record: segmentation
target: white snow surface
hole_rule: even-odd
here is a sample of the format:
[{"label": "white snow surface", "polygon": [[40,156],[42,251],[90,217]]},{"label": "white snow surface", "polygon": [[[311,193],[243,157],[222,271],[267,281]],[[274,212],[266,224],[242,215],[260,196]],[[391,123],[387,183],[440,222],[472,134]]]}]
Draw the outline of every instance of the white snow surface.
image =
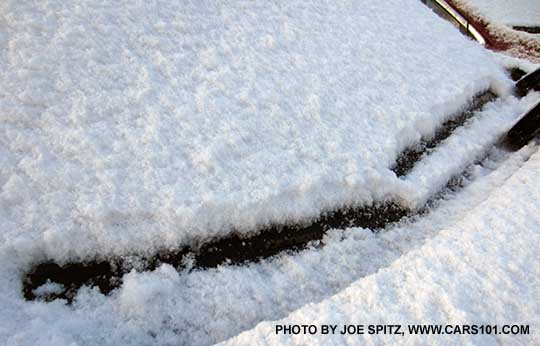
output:
[{"label": "white snow surface", "polygon": [[[501,161],[485,162],[471,171],[473,182],[462,191],[443,200],[428,216],[406,222],[379,234],[363,229],[330,232],[323,241],[325,246],[293,255],[285,255],[244,266],[222,266],[212,270],[178,272],[167,264],[152,272],[140,273],[132,272],[124,277],[124,285],[109,297],[102,296],[96,289],[81,289],[72,308],[59,301],[48,303],[23,301],[20,295],[20,268],[15,251],[1,251],[0,256],[0,274],[3,279],[0,286],[0,337],[8,345],[207,345],[224,340],[265,320],[279,320],[300,307],[300,315],[314,303],[329,304],[324,300],[353,284],[356,288],[364,279],[371,283],[353,294],[361,300],[346,312],[369,314],[364,323],[378,323],[385,312],[392,312],[383,320],[396,323],[433,322],[456,316],[444,315],[448,306],[439,300],[430,300],[430,294],[444,291],[463,302],[488,302],[479,318],[488,323],[507,321],[533,323],[532,328],[538,328],[538,323],[527,319],[536,312],[538,297],[537,282],[538,230],[537,215],[540,198],[535,182],[540,166],[539,154],[525,162],[539,148],[531,146],[519,152]],[[242,335],[231,343],[265,344],[264,339],[268,337],[271,343],[289,341],[272,339],[270,323],[263,323],[255,330]],[[469,270],[478,270],[477,276],[458,276],[459,271],[446,272],[445,261],[451,257],[455,249],[455,256],[465,261],[480,261]],[[334,322],[331,315],[321,312],[320,317],[314,318],[309,323],[318,323],[325,319],[330,323],[340,323],[347,318],[339,314]],[[392,300],[388,296],[394,294],[404,278],[409,277],[410,296],[403,291]],[[448,248],[434,250],[429,244],[437,243],[440,235]],[[423,280],[424,273],[430,281],[440,275],[442,283]],[[412,309],[426,314],[411,317]],[[506,319],[496,319],[508,308]],[[454,343],[460,339],[452,338],[445,341]],[[418,259],[419,266],[411,262],[414,257]],[[375,310],[380,308],[385,310],[378,315]],[[500,258],[495,260],[495,251],[499,252]],[[449,229],[453,238],[448,240]],[[437,259],[438,250],[443,257]]]},{"label": "white snow surface", "polygon": [[[317,304],[309,304],[278,321],[260,323],[257,327],[221,344],[230,346],[251,345],[370,345],[399,344],[414,345],[423,344],[452,345],[459,344],[482,345],[506,344],[519,345],[534,345],[539,343],[540,312],[540,185],[536,182],[540,169],[540,152],[537,151],[519,170],[475,207],[470,210],[462,220],[442,230],[434,237],[395,261],[391,265],[357,281],[338,294]],[[440,324],[444,325],[521,324],[530,326],[530,335],[409,335],[402,336],[386,335],[282,335],[276,335],[276,324],[286,325],[297,324],[335,324],[339,325],[354,324]]]},{"label": "white snow surface", "polygon": [[0,4],[0,243],[33,261],[48,257],[59,261],[132,253],[149,253],[226,234],[234,229],[244,233],[264,224],[314,216],[344,204],[378,202],[404,191],[403,185],[388,168],[405,146],[413,143],[470,100],[473,95],[490,87],[502,95],[507,94],[510,82],[488,54],[429,11],[418,1],[299,1],[280,3],[265,1],[34,1],[4,0]]},{"label": "white snow surface", "polygon": [[494,59],[496,60],[498,64],[502,66],[506,69],[518,68],[522,70],[527,73],[533,72],[540,67],[540,63],[535,63],[527,59],[510,56],[502,53],[501,52],[489,51]]},{"label": "white snow surface", "polygon": [[37,297],[47,297],[48,295],[55,294],[60,294],[63,292],[64,288],[61,284],[50,282],[50,280],[49,279],[46,283],[33,290],[33,294]]},{"label": "white snow surface", "polygon": [[[509,95],[510,82],[491,55],[464,37],[417,1],[296,1],[284,4],[262,1],[7,1],[0,2],[0,258],[0,340],[6,345],[207,345],[229,339],[229,344],[324,344],[330,340],[274,339],[271,321],[280,320],[336,323],[361,320],[375,323],[393,317],[396,323],[466,321],[474,318],[491,323],[523,321],[538,329],[539,292],[538,242],[540,190],[535,178],[540,170],[540,157],[534,144],[515,154],[499,153],[503,159],[474,168],[471,186],[441,203],[428,216],[405,222],[377,235],[363,228],[328,232],[323,246],[292,255],[286,254],[244,266],[223,266],[208,270],[179,271],[166,264],[152,272],[126,274],[123,285],[108,297],[91,288],[82,288],[70,307],[63,300],[26,302],[21,295],[21,278],[31,265],[48,258],[62,262],[99,256],[148,253],[225,234],[235,228],[244,233],[260,224],[305,218],[344,204],[370,202],[396,196],[413,205],[463,167],[450,160],[452,151],[461,162],[470,162],[488,150],[504,129],[540,97],[536,92],[520,100]],[[399,152],[457,111],[476,94],[490,87],[502,96],[427,158],[429,166],[418,166],[410,177],[400,180],[389,170]],[[61,288],[49,282],[35,293],[53,292]],[[478,343],[494,341],[485,335]],[[455,343],[457,338],[439,340]]]},{"label": "white snow surface", "polygon": [[502,98],[486,104],[481,110],[476,112],[463,126],[457,128],[451,136],[422,158],[404,178],[405,183],[411,192],[403,196],[409,205],[420,208],[439,191],[440,191],[451,178],[463,172],[472,161],[482,159],[495,144],[512,126],[519,117],[535,105],[538,101],[538,97],[535,93],[522,100],[512,97]]},{"label": "white snow surface", "polygon": [[477,9],[477,10],[488,18],[496,22],[512,26],[512,25],[533,26],[540,26],[540,1],[536,0],[464,0],[469,4]]}]

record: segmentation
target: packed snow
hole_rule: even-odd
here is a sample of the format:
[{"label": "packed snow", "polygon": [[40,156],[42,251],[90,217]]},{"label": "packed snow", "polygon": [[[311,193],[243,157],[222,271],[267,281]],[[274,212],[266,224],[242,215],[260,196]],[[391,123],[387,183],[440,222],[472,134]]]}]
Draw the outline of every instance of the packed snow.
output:
[{"label": "packed snow", "polygon": [[[449,152],[470,163],[487,151],[518,116],[540,98],[537,92],[519,100],[510,94],[512,84],[491,54],[467,39],[416,0],[362,1],[296,1],[289,3],[229,1],[27,1],[5,0],[0,3],[0,262],[0,340],[9,345],[206,345],[226,340],[266,320],[279,320],[299,309],[293,316],[308,316],[318,305],[331,309],[345,303],[342,289],[364,302],[380,297],[383,305],[400,276],[411,273],[406,284],[413,286],[424,272],[429,279],[455,262],[444,263],[444,259],[463,254],[493,259],[505,240],[515,247],[534,236],[535,218],[510,221],[500,211],[501,224],[493,225],[484,205],[514,205],[517,213],[537,213],[538,195],[524,195],[538,169],[538,154],[518,169],[537,148],[532,146],[476,171],[478,181],[424,218],[407,222],[379,235],[363,229],[330,232],[323,241],[326,245],[294,255],[282,255],[255,264],[178,272],[167,264],[152,272],[126,274],[123,286],[106,297],[93,288],[82,288],[71,307],[61,300],[25,302],[21,292],[21,278],[32,265],[47,259],[64,262],[130,254],[154,254],[157,249],[174,248],[237,232],[249,232],[264,224],[308,218],[343,205],[366,204],[391,198],[417,206],[433,188],[441,188],[445,176],[463,168],[448,159]],[[433,130],[478,94],[490,88],[501,97],[428,158],[430,167],[418,166],[410,177],[400,179],[390,170],[399,152]],[[488,243],[493,249],[455,239],[466,226],[465,220],[474,220],[478,225],[468,237],[486,238],[490,227],[498,232]],[[471,297],[508,273],[506,265],[498,260],[481,267],[495,271]],[[241,343],[252,337],[259,342],[272,323],[264,323],[230,342]],[[526,248],[515,269],[519,276],[535,248]],[[60,291],[58,284],[48,283],[35,290],[39,296]],[[419,287],[418,309],[425,308],[430,287]],[[525,297],[535,296],[528,285],[519,281],[507,291],[525,290]],[[403,303],[402,319],[423,317],[409,314],[411,300]],[[529,307],[516,303],[514,311],[529,317]],[[452,297],[468,291],[446,285]],[[433,251],[447,245],[439,260]],[[507,240],[511,232],[523,236]]]}]

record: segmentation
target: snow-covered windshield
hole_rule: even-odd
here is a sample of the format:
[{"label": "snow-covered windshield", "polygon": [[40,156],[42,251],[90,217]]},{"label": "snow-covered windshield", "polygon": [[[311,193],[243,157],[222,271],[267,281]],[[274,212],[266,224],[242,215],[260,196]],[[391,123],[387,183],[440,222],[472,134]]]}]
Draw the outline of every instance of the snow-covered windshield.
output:
[{"label": "snow-covered windshield", "polygon": [[[540,161],[532,131],[517,131],[516,138],[523,141],[516,152],[508,151],[500,140],[540,98],[536,84],[527,83],[515,93],[514,80],[538,67],[532,63],[491,52],[465,36],[417,0],[301,1],[119,0],[1,0],[0,11],[0,343],[10,346],[59,345],[208,345],[229,340],[229,345],[328,344],[326,339],[290,338],[272,333],[274,320],[286,323],[520,323],[538,323],[540,275],[538,238],[540,189],[536,179]],[[516,341],[508,336],[481,336],[479,344]],[[376,340],[344,337],[333,344],[357,344]],[[415,345],[426,341],[419,336],[401,340]],[[437,339],[474,343],[467,334],[460,339]]]}]

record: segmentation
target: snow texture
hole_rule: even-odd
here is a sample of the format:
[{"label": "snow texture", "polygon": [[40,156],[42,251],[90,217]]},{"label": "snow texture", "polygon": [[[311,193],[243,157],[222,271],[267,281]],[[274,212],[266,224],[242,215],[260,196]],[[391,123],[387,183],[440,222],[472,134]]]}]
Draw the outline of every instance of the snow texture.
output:
[{"label": "snow texture", "polygon": [[64,289],[64,287],[60,284],[47,281],[47,282],[34,290],[33,289],[33,294],[37,297],[45,297],[52,294],[60,294]]},{"label": "snow texture", "polygon": [[499,67],[474,43],[466,40],[416,0],[351,2],[297,1],[292,3],[189,1],[6,1],[1,2],[0,83],[0,241],[26,255],[63,261],[115,254],[145,253],[222,236],[234,229],[244,233],[266,223],[301,219],[344,204],[378,202],[399,193],[399,181],[388,168],[399,152],[433,129],[477,93],[490,87],[502,94],[508,93],[509,81]]},{"label": "snow texture", "polygon": [[524,58],[540,64],[540,35],[512,29],[514,26],[525,26],[538,27],[540,24],[540,2],[533,0],[520,0],[506,1],[496,0],[492,1],[484,0],[452,0],[452,4],[456,5],[461,11],[486,26],[488,33],[501,47],[505,53],[517,57]]},{"label": "snow texture", "polygon": [[414,208],[420,208],[442,188],[452,177],[461,173],[474,160],[482,159],[487,153],[504,135],[514,124],[517,119],[531,108],[536,105],[539,96],[531,94],[527,99],[521,100],[511,97],[496,100],[495,102],[489,103],[462,127],[458,128],[451,136],[416,164],[412,171],[408,173],[404,180],[411,191],[403,198]]},{"label": "snow texture", "polygon": [[540,2],[537,0],[467,0],[465,1],[474,7],[480,12],[493,21],[505,24],[511,26],[540,26]]},{"label": "snow texture", "polygon": [[[178,272],[167,264],[152,272],[126,274],[123,286],[107,297],[90,288],[82,288],[71,307],[61,300],[25,302],[21,294],[21,278],[31,265],[45,259],[66,261],[112,255],[153,253],[157,248],[174,247],[226,234],[235,228],[244,233],[258,225],[308,217],[344,204],[365,203],[396,196],[406,199],[428,169],[418,167],[410,181],[399,179],[389,169],[400,151],[419,140],[484,89],[492,88],[502,97],[439,149],[455,151],[454,140],[470,145],[458,159],[471,162],[540,95],[534,94],[519,101],[509,95],[511,83],[491,55],[416,1],[297,1],[279,4],[268,1],[25,1],[5,0],[0,3],[0,303],[0,340],[7,345],[207,345],[225,340],[254,327],[230,343],[263,342],[272,323],[257,323],[285,318],[322,320],[340,319],[368,317],[375,323],[384,315],[405,321],[478,318],[517,321],[520,317],[537,326],[538,294],[538,250],[539,188],[535,183],[540,165],[538,154],[518,169],[537,148],[532,146],[473,172],[477,180],[426,217],[404,223],[378,235],[363,229],[330,232],[324,239],[325,246],[293,255],[284,254],[255,264]],[[449,172],[461,169],[444,157],[432,156],[432,171]],[[45,293],[59,288],[48,284],[38,289]],[[490,118],[493,124],[484,135],[480,133]],[[422,197],[408,197],[413,205]],[[363,303],[378,309],[360,309]]]},{"label": "snow texture", "polygon": [[[536,331],[540,326],[540,298],[539,294],[540,280],[540,213],[540,185],[536,183],[540,167],[540,153],[536,152],[527,163],[481,203],[467,213],[466,217],[400,258],[387,267],[357,281],[338,294],[317,304],[309,304],[279,321],[262,323],[252,330],[244,333],[222,344],[230,346],[249,345],[354,345],[362,344],[437,344],[444,345],[467,344],[483,345],[504,344],[523,345],[540,343],[540,337]],[[404,336],[374,335],[275,335],[275,324],[416,324],[529,324],[531,329],[531,335],[408,335]]]},{"label": "snow texture", "polygon": [[[344,232],[330,232],[324,240],[325,247],[305,251],[294,256],[285,255],[246,266],[222,266],[213,270],[176,272],[171,266],[165,265],[153,272],[128,274],[124,278],[124,285],[110,297],[105,297],[95,290],[85,289],[80,292],[72,308],[65,306],[60,300],[51,303],[25,302],[19,297],[18,269],[13,265],[13,253],[3,253],[1,273],[5,280],[0,288],[0,303],[3,308],[0,335],[8,345],[64,344],[98,345],[207,345],[226,339],[254,326],[260,321],[280,319],[307,304],[318,302],[339,292],[355,281],[361,281],[386,268],[391,267],[404,256],[459,224],[512,176],[538,147],[531,146],[504,160],[484,163],[471,172],[473,181],[466,189],[443,201],[426,217],[407,222],[380,234],[362,229],[350,229]],[[518,200],[520,195],[515,196],[510,187],[503,190],[502,207],[518,210],[524,218],[537,211],[539,200]],[[416,300],[418,292],[430,293],[433,287],[420,279],[408,299],[389,303],[388,308],[406,308],[415,303],[418,310],[428,309],[432,301]],[[469,247],[469,239],[465,238],[463,247],[471,252],[464,253],[458,238],[444,254],[457,250],[456,254],[463,257],[473,256],[482,243]],[[521,233],[512,233],[519,227],[531,227],[531,232],[538,228],[520,219],[510,218],[502,227],[509,227],[510,237],[521,239]],[[381,280],[378,287],[361,293],[377,302],[377,292],[386,292],[386,283]],[[243,335],[241,340],[251,340],[250,344],[261,344],[264,331]],[[505,287],[491,288],[490,297],[515,293]],[[498,271],[499,261],[490,263],[488,259],[482,262],[484,271]],[[538,171],[531,171],[519,192],[527,194],[526,190]],[[455,293],[467,298],[471,291],[466,288],[454,287]],[[515,280],[516,289],[529,287],[526,282]],[[397,311],[391,315],[411,323],[406,314],[400,317]],[[485,305],[485,309],[505,309],[497,304]],[[513,306],[517,314],[529,305],[517,306]],[[496,247],[503,252],[507,237]],[[415,272],[413,265],[402,274]],[[483,225],[483,218],[470,225]],[[534,253],[533,249],[523,249],[525,254]],[[492,227],[488,218],[485,228]],[[456,285],[465,284],[465,281],[455,281]],[[389,280],[390,288],[397,280]],[[433,256],[426,259],[426,264],[433,260]],[[313,319],[310,323],[318,323],[319,319]],[[414,253],[421,259],[423,253]]]},{"label": "snow texture", "polygon": [[540,67],[540,63],[534,63],[529,60],[521,58],[511,56],[498,52],[493,51],[489,51],[497,63],[502,66],[506,69],[518,68],[522,70],[527,73],[533,72]]}]

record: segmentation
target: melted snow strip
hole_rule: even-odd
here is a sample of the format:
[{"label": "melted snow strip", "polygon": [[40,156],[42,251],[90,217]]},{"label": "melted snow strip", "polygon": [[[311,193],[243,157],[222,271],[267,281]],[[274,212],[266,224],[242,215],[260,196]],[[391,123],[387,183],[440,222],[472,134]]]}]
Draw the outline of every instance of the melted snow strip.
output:
[{"label": "melted snow strip", "polygon": [[540,101],[522,117],[512,128],[508,133],[505,139],[505,144],[513,150],[517,150],[524,146],[536,136],[540,131]]},{"label": "melted snow strip", "polygon": [[402,180],[408,185],[411,191],[402,197],[411,205],[421,206],[449,180],[452,175],[462,172],[465,167],[475,160],[484,156],[496,143],[501,142],[507,132],[518,118],[527,110],[527,106],[531,100],[530,98],[522,101],[514,97],[503,99],[491,103],[478,112],[462,126],[454,131],[452,135],[441,143],[418,162],[414,166]]},{"label": "melted snow strip", "polygon": [[527,74],[525,71],[518,67],[511,67],[513,68],[508,68],[507,71],[511,79],[515,82],[516,82],[521,79],[521,78]]},{"label": "melted snow strip", "polygon": [[430,137],[422,138],[419,143],[405,149],[398,157],[395,165],[392,169],[398,177],[405,176],[424,155],[437,146],[446,139],[459,127],[463,125],[488,103],[494,101],[498,96],[489,90],[476,96],[475,96],[471,104],[442,124]]},{"label": "melted snow strip", "polygon": [[249,238],[234,234],[226,238],[205,244],[199,249],[180,249],[173,251],[165,251],[151,258],[144,259],[136,258],[118,258],[107,261],[93,261],[67,264],[62,266],[52,262],[42,263],[33,268],[23,279],[23,295],[28,300],[36,300],[51,301],[57,299],[66,299],[68,303],[72,302],[79,288],[86,285],[97,287],[102,293],[107,294],[122,285],[122,276],[131,271],[151,271],[163,264],[170,264],[180,270],[189,266],[194,269],[204,269],[231,264],[243,264],[256,261],[286,252],[296,252],[311,246],[325,246],[321,241],[329,229],[345,229],[349,227],[361,227],[376,230],[389,227],[406,218],[414,222],[417,217],[423,217],[437,208],[440,201],[455,197],[457,192],[465,188],[478,177],[474,172],[481,166],[483,170],[492,171],[509,157],[509,153],[504,147],[495,146],[480,159],[470,164],[459,174],[453,175],[442,189],[438,191],[420,208],[414,211],[407,210],[392,202],[368,207],[343,209],[322,216],[310,224],[302,224],[270,227]]},{"label": "melted snow strip", "polygon": [[[239,264],[258,261],[286,251],[297,251],[305,248],[313,242],[321,240],[327,231],[334,228],[360,227],[378,230],[398,221],[412,213],[395,202],[389,202],[366,207],[346,208],[322,215],[318,220],[291,225],[276,225],[261,230],[252,236],[242,236],[235,234],[203,245],[198,249],[183,248],[170,251],[164,251],[151,258],[118,258],[105,261],[91,261],[62,265],[52,262],[42,263],[34,267],[23,279],[23,291],[25,299],[32,300],[38,298],[48,301],[60,298],[71,302],[80,287],[84,285],[98,287],[105,295],[121,285],[123,275],[134,269],[138,271],[148,271],[153,270],[163,263],[169,264],[179,269],[184,268],[187,261],[192,261],[194,268],[202,269],[216,267],[223,264]],[[52,283],[57,284],[55,291],[45,291],[39,288]]]},{"label": "melted snow strip", "polygon": [[526,32],[532,34],[540,34],[540,26],[513,26],[513,28],[514,30]]},{"label": "melted snow strip", "polygon": [[531,91],[535,90],[536,91],[540,91],[540,68],[523,77],[518,81],[517,81],[515,86],[516,92],[519,96],[524,96]]},{"label": "melted snow strip", "polygon": [[[351,227],[360,227],[378,230],[389,227],[406,218],[414,220],[414,217],[425,216],[436,208],[440,200],[451,198],[460,190],[467,186],[475,177],[471,172],[485,161],[502,161],[508,156],[504,149],[495,147],[481,159],[466,167],[462,173],[452,176],[443,188],[438,191],[420,208],[414,211],[408,210],[393,202],[369,207],[342,209],[326,215],[308,225],[302,224],[270,227],[249,238],[234,234],[226,238],[203,245],[200,249],[190,249],[184,248],[173,251],[165,251],[151,258],[118,258],[107,261],[92,261],[68,264],[61,266],[53,262],[42,263],[34,267],[23,279],[23,295],[28,300],[39,299],[45,301],[64,299],[71,304],[79,288],[83,286],[98,287],[103,294],[107,294],[122,285],[122,276],[131,271],[151,271],[165,263],[173,266],[180,270],[188,265],[194,269],[204,269],[216,267],[220,265],[239,264],[258,261],[285,252],[296,252],[311,246],[325,246],[321,241],[329,229],[345,229]],[[53,285],[54,289],[43,289]]]},{"label": "melted snow strip", "polygon": [[[294,224],[274,225],[245,236],[234,234],[222,239],[207,243],[196,249],[183,248],[161,252],[150,258],[131,257],[123,258],[113,258],[106,261],[89,261],[62,265],[52,262],[42,263],[31,269],[23,280],[23,293],[27,300],[41,299],[47,301],[61,298],[71,302],[77,293],[78,289],[84,285],[98,287],[105,295],[121,285],[123,275],[133,270],[140,271],[152,271],[164,263],[169,264],[179,269],[189,267],[197,269],[213,268],[223,264],[241,264],[258,261],[282,253],[298,251],[310,246],[324,245],[321,241],[329,229],[344,229],[350,227],[361,227],[374,230],[382,229],[403,219],[425,214],[440,200],[461,189],[468,184],[471,168],[486,160],[499,161],[508,155],[499,153],[506,150],[495,147],[479,160],[469,165],[459,174],[450,176],[443,188],[431,190],[430,196],[421,208],[410,210],[395,202],[389,202],[355,208],[345,208],[321,215],[318,219]],[[488,92],[475,99],[475,108],[483,107],[477,103],[485,103],[494,98],[492,93]],[[444,123],[454,129],[437,132],[436,136],[447,138],[456,127],[454,122]],[[479,123],[484,122],[479,118]]]}]

